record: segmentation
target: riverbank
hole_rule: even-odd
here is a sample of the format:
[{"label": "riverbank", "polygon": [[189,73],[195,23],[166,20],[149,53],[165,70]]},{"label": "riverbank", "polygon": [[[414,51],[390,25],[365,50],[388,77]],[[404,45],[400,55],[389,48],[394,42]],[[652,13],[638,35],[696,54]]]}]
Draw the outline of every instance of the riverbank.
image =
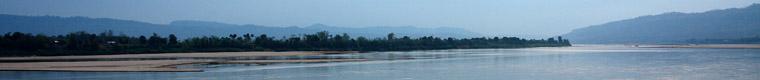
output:
[{"label": "riverbank", "polygon": [[194,60],[143,60],[139,61],[92,61],[70,62],[34,62],[12,63],[0,63],[0,71],[61,71],[96,72],[197,72],[203,70],[197,69],[179,69],[174,67],[175,65],[190,64],[197,64],[210,62],[212,61]]},{"label": "riverbank", "polygon": [[145,54],[130,54],[108,55],[100,55],[78,56],[52,56],[30,57],[0,57],[0,62],[39,62],[62,61],[83,61],[106,60],[144,60],[167,59],[183,59],[206,58],[219,58],[242,57],[246,57],[253,58],[257,57],[276,56],[302,56],[313,55],[334,54],[357,53],[359,53],[355,51],[291,51],[287,52],[215,52],[193,53],[167,53]]},{"label": "riverbank", "polygon": [[203,53],[175,53],[153,54],[134,54],[112,55],[73,56],[60,56],[38,57],[4,57],[0,58],[0,71],[76,71],[99,72],[196,72],[203,71],[200,69],[180,69],[175,66],[190,64],[207,64],[211,63],[218,64],[262,64],[285,63],[306,63],[329,62],[362,61],[366,61],[366,59],[307,59],[309,58],[273,60],[269,58],[274,57],[301,56],[325,55],[330,54],[341,54],[358,53],[354,51],[295,51],[291,52],[225,52]]},{"label": "riverbank", "polygon": [[733,49],[760,49],[760,44],[686,44],[682,45],[630,45],[628,46],[643,48],[714,48]]}]

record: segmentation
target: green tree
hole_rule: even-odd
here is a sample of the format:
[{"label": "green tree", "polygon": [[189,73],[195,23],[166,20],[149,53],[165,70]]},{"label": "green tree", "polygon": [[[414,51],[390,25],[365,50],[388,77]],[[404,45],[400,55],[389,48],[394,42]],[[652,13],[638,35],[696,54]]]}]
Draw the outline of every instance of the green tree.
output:
[{"label": "green tree", "polygon": [[179,43],[179,41],[178,41],[176,36],[174,34],[170,34],[168,37],[169,39],[168,44],[173,47],[178,45]]},{"label": "green tree", "polygon": [[395,34],[393,33],[389,33],[386,38],[386,39],[390,41],[390,40],[394,40],[395,38]]}]

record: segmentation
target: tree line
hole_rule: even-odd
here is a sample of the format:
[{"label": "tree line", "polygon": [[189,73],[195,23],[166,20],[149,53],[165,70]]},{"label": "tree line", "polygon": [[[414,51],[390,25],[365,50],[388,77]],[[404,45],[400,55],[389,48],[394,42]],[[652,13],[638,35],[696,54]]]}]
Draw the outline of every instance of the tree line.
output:
[{"label": "tree line", "polygon": [[228,36],[208,36],[194,37],[180,40],[173,34],[164,37],[155,33],[149,36],[128,36],[123,34],[115,35],[111,30],[100,33],[74,32],[64,35],[54,35],[50,36],[41,34],[35,34],[16,32],[6,33],[0,37],[0,56],[49,56],[72,55],[92,55],[115,54],[167,53],[176,52],[210,52],[233,51],[337,51],[392,51],[415,50],[446,49],[492,48],[510,48],[570,46],[569,40],[560,37],[537,40],[533,39],[523,39],[515,37],[495,37],[489,38],[485,37],[475,38],[443,38],[428,36],[413,38],[406,36],[398,36],[393,33],[389,33],[386,37],[382,38],[352,37],[346,33],[340,34],[331,34],[325,31],[319,32],[313,34],[293,35],[289,37],[276,38],[265,34],[256,35],[252,34],[232,34]]}]

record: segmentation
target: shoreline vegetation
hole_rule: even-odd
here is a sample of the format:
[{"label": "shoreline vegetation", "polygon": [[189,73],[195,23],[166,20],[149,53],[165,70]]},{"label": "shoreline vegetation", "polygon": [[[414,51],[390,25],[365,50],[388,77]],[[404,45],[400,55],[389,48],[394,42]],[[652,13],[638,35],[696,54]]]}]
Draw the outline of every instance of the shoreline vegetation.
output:
[{"label": "shoreline vegetation", "polygon": [[78,55],[100,55],[123,54],[167,53],[209,52],[233,52],[256,51],[397,51],[420,50],[449,49],[499,48],[549,47],[570,46],[569,41],[561,37],[535,40],[537,39],[523,39],[515,37],[496,37],[488,38],[484,37],[474,38],[443,38],[428,36],[416,38],[412,38],[407,36],[397,37],[394,33],[390,33],[384,38],[376,38],[372,39],[365,37],[358,37],[354,38],[345,33],[341,34],[331,34],[325,31],[319,32],[313,34],[293,35],[289,37],[276,38],[262,34],[258,35],[250,34],[232,34],[228,36],[209,36],[193,37],[182,40],[178,39],[173,33],[165,37],[155,34],[148,36],[143,36],[135,37],[122,34],[117,36],[111,31],[106,31],[98,34],[83,32],[75,32],[64,35],[55,35],[49,36],[41,34],[35,34],[17,32],[7,33],[0,37],[0,57],[29,56],[55,56]]},{"label": "shoreline vegetation", "polygon": [[39,34],[35,35],[27,33],[16,32],[0,35],[0,71],[73,71],[96,72],[198,72],[204,70],[189,68],[177,68],[182,65],[203,64],[246,64],[265,65],[279,63],[313,63],[359,61],[367,61],[367,59],[359,58],[343,58],[319,57],[320,55],[347,54],[371,51],[398,51],[421,50],[450,49],[500,48],[552,47],[571,46],[569,41],[560,37],[536,40],[532,39],[523,39],[514,37],[472,38],[442,38],[430,36],[415,38],[406,36],[398,37],[391,32],[384,38],[373,38],[359,37],[353,38],[344,33],[334,35],[324,31],[313,34],[294,35],[289,37],[275,38],[263,34],[259,35],[249,34],[238,35],[234,34],[225,37],[213,36],[194,37],[181,40],[172,34],[167,37],[163,37],[155,34],[149,37],[143,36],[135,37],[124,35],[114,35],[111,30],[97,34],[82,32],[76,32],[65,35],[56,35],[50,36]]}]

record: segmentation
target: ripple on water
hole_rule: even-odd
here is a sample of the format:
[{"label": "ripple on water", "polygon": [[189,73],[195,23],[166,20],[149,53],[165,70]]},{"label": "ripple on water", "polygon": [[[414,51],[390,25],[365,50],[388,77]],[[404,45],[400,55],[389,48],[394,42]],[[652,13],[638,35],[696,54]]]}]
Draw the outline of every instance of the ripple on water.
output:
[{"label": "ripple on water", "polygon": [[30,79],[107,80],[144,79],[174,79],[195,80],[199,79],[250,80],[408,80],[502,80],[506,79],[529,80],[561,80],[565,79],[584,80],[756,80],[760,78],[760,50],[754,49],[695,49],[681,48],[677,49],[671,48],[635,48],[620,46],[607,47],[603,46],[577,46],[571,47],[521,48],[517,49],[462,49],[395,52],[381,52],[340,55],[333,55],[329,57],[359,57],[372,59],[373,61],[355,62],[285,64],[276,64],[260,66],[224,66],[213,68],[208,68],[206,72],[184,73],[92,73],[82,72],[78,73],[58,72],[16,72],[10,71],[0,72],[0,80],[17,80],[23,78]]}]

